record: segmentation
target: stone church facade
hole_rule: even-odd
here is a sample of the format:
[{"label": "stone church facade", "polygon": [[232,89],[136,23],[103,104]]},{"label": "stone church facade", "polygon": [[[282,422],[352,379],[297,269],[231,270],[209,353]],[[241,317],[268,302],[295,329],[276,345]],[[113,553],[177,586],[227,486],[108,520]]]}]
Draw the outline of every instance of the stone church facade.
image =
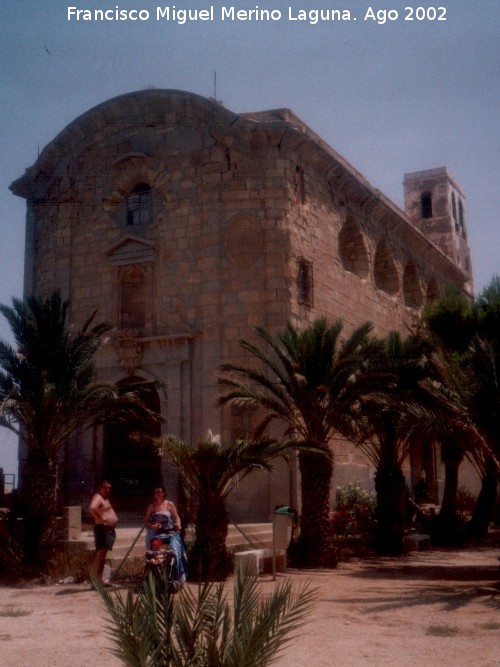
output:
[{"label": "stone church facade", "polygon": [[[92,311],[116,325],[115,333],[98,360],[99,378],[118,383],[135,378],[164,381],[166,387],[145,397],[165,418],[160,430],[196,443],[209,429],[225,442],[251,428],[253,414],[235,410],[218,411],[214,406],[217,370],[223,361],[247,362],[238,340],[253,338],[256,325],[277,332],[289,321],[301,327],[321,315],[344,319],[346,332],[368,319],[379,336],[394,330],[405,332],[416,320],[426,301],[436,298],[449,283],[472,295],[472,273],[467,239],[464,192],[445,167],[405,175],[404,184],[405,209],[404,213],[288,109],[236,115],[212,100],[181,91],[147,90],[118,97],[95,107],[72,122],[43,151],[34,165],[10,187],[14,194],[27,199],[25,294],[43,294],[57,288],[71,301],[70,322],[77,328]],[[167,465],[131,439],[128,429],[97,428],[78,437],[65,448],[64,490],[69,502],[85,502],[101,475],[113,478],[118,503],[126,509],[141,503],[162,475],[172,485],[175,480]],[[251,476],[234,497],[233,520],[264,520],[277,503],[296,504],[296,471],[282,463],[272,475]],[[337,445],[335,485],[357,480],[369,483],[370,469],[356,451],[344,443]],[[438,474],[433,449],[424,447],[412,464],[412,477],[424,470],[437,484]]]}]

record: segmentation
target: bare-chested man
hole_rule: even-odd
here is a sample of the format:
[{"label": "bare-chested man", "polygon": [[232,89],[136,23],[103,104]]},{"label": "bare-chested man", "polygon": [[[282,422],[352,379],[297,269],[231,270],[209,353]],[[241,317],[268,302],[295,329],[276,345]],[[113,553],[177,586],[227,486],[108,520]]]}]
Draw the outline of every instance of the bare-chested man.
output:
[{"label": "bare-chested man", "polygon": [[109,499],[110,492],[112,487],[110,482],[104,480],[101,485],[98,492],[93,497],[89,508],[95,522],[94,529],[95,546],[96,552],[94,561],[92,565],[91,572],[92,579],[102,581],[102,578],[107,552],[112,549],[116,536],[115,529],[118,519]]}]

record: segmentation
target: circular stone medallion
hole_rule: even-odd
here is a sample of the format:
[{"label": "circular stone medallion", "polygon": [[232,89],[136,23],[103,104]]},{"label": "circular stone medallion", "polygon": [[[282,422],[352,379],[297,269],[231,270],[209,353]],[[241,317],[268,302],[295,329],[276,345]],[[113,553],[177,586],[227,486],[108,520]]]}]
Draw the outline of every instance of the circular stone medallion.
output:
[{"label": "circular stone medallion", "polygon": [[225,241],[226,254],[232,263],[244,266],[250,266],[258,259],[262,252],[264,247],[264,231],[260,222],[252,216],[238,216],[229,223],[226,230]]}]

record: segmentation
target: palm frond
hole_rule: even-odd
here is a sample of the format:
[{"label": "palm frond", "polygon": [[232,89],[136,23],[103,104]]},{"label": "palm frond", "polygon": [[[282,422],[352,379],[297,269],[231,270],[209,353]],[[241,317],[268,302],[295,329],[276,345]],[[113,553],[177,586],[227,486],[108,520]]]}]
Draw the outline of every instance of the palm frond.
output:
[{"label": "palm frond", "polygon": [[99,589],[110,618],[108,630],[115,647],[113,652],[124,664],[135,667],[222,667],[265,667],[273,662],[294,637],[313,606],[316,592],[306,585],[294,589],[289,581],[281,583],[267,596],[262,596],[256,577],[242,570],[234,577],[233,600],[229,603],[223,585],[210,583],[196,587],[185,586],[179,595],[173,596],[168,593],[168,583],[148,578],[143,583],[141,593],[137,595],[130,591],[124,596]]}]

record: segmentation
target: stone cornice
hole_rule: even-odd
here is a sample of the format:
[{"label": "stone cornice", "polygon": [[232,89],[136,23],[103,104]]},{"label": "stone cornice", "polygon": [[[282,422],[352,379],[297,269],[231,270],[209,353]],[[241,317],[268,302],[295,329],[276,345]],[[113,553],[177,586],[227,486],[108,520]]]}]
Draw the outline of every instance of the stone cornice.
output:
[{"label": "stone cornice", "polygon": [[112,338],[113,345],[122,341],[144,343],[151,343],[153,342],[173,344],[187,340],[194,340],[200,333],[193,331],[176,332],[172,333],[147,336],[142,336],[138,330],[118,329],[113,333]]},{"label": "stone cornice", "polygon": [[142,336],[139,330],[127,329],[129,330],[116,330],[110,338],[110,343],[113,347],[119,360],[120,366],[130,375],[134,375],[142,365],[145,345],[152,343],[162,346],[181,346],[194,339],[197,335],[193,332],[178,332],[169,334],[149,336]]}]

